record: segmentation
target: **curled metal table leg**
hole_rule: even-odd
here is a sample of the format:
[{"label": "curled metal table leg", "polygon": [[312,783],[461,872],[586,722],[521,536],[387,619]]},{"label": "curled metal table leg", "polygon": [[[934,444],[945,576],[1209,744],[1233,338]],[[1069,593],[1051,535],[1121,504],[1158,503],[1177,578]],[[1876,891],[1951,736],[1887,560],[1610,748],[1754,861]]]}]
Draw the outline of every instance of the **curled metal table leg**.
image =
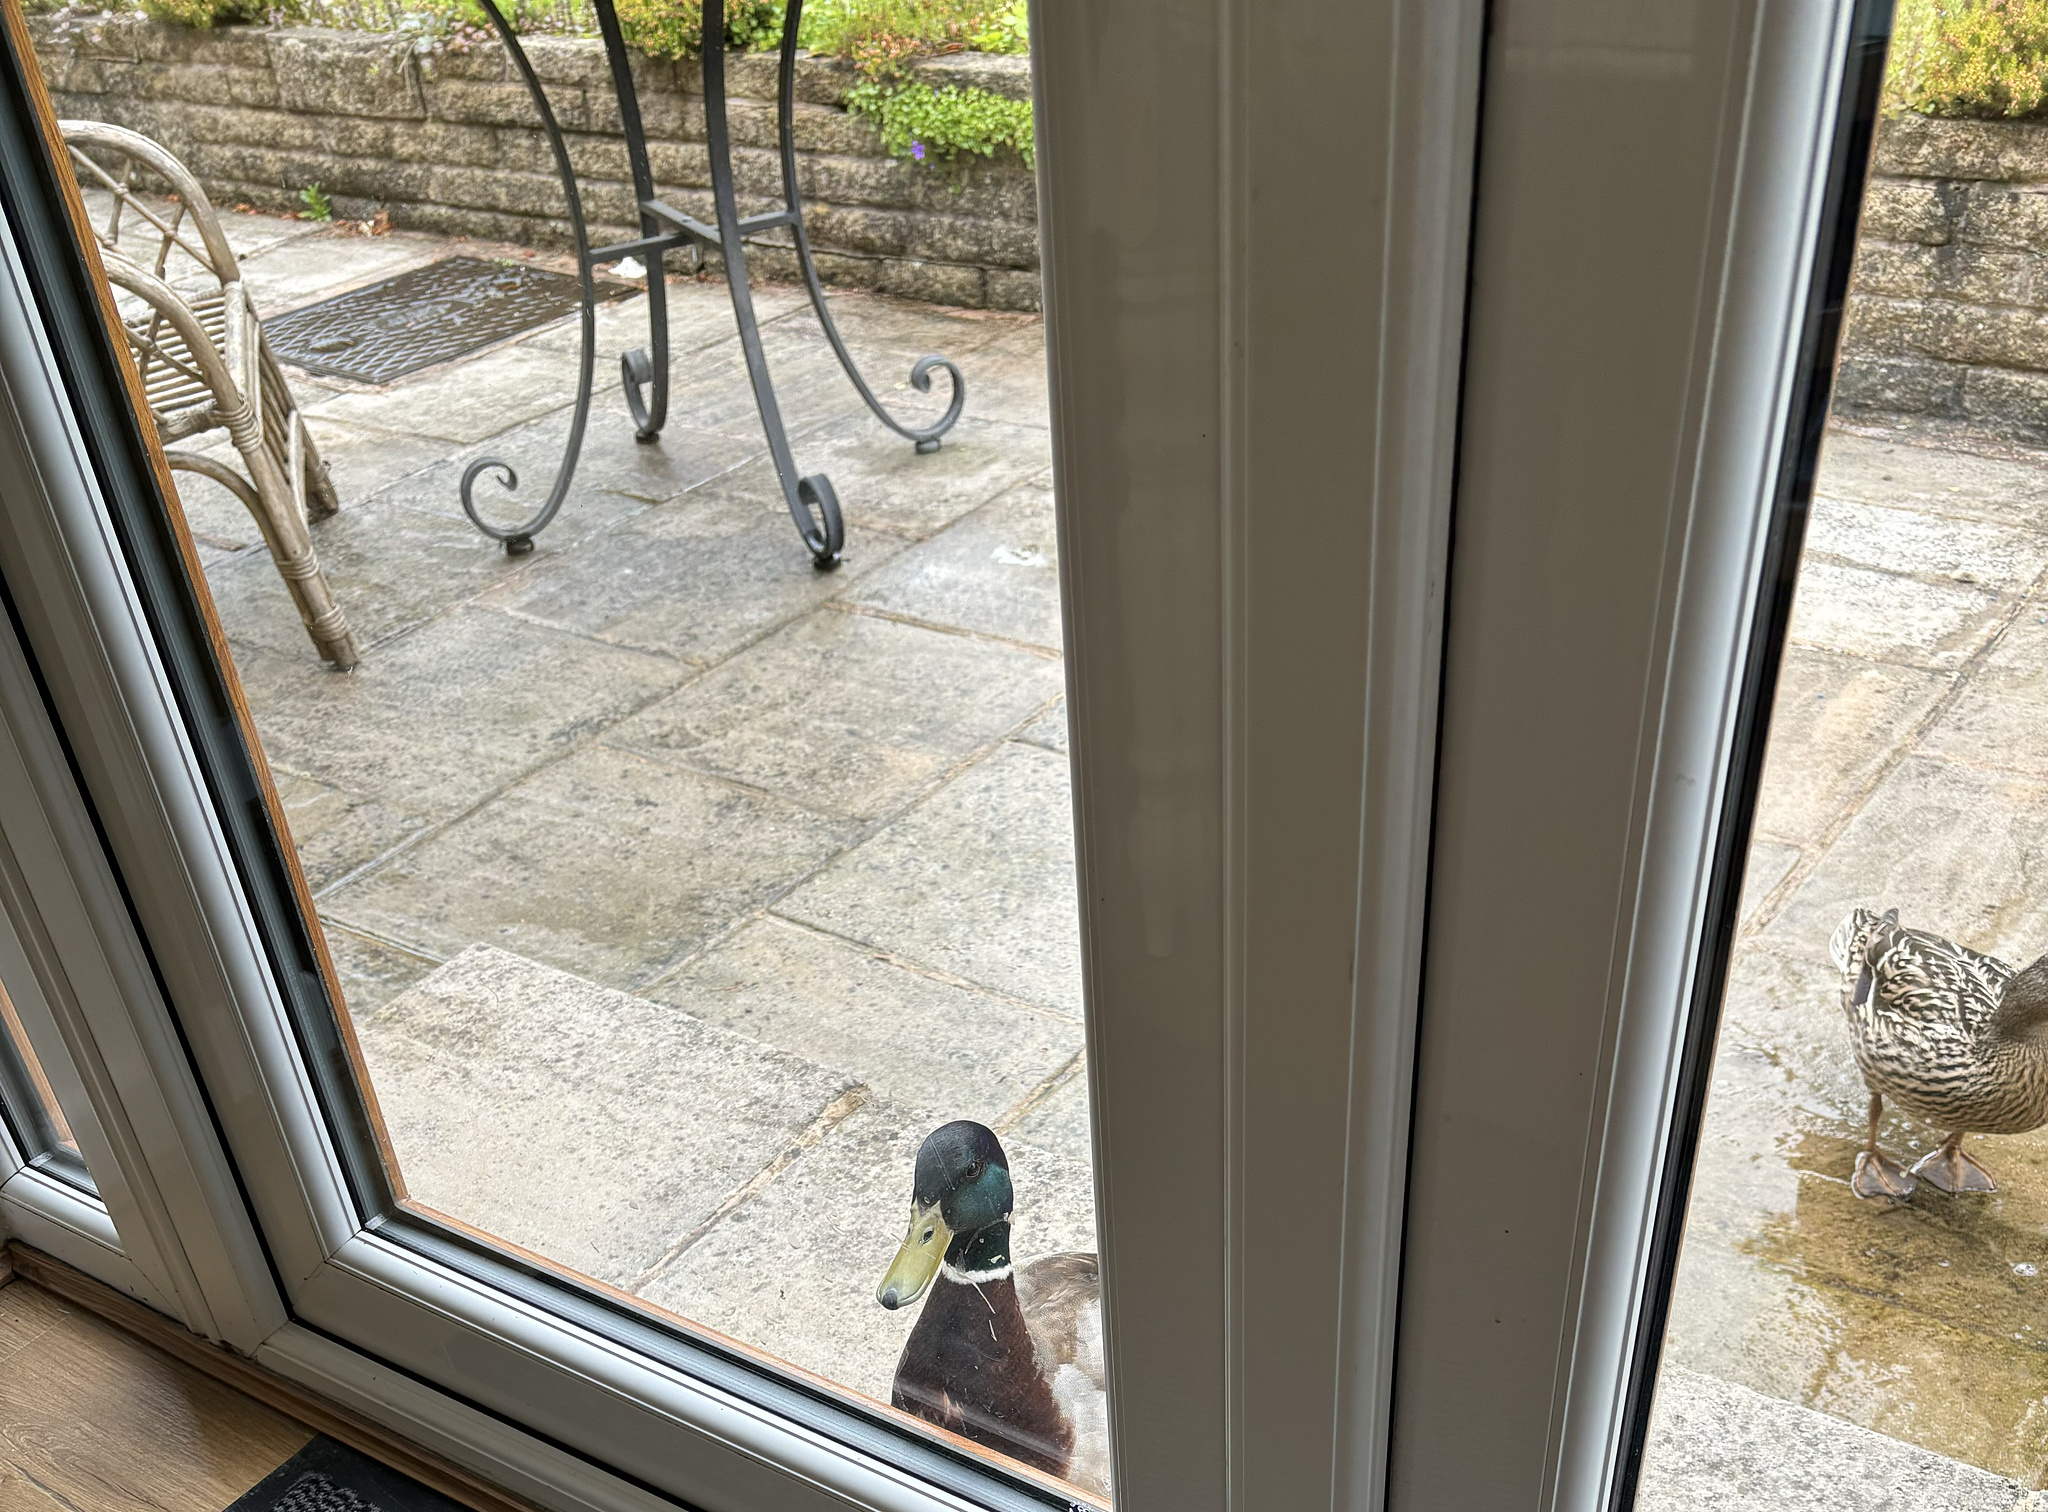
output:
[{"label": "curled metal table leg", "polygon": [[793,121],[794,71],[803,0],[787,0],[778,84],[778,119],[783,209],[745,218],[738,211],[725,97],[723,0],[704,0],[702,62],[707,140],[716,223],[705,223],[666,204],[656,196],[631,66],[612,0],[593,0],[618,101],[640,219],[638,239],[593,250],[589,242],[577,182],[563,136],[539,79],[495,0],[481,0],[533,100],[552,150],[575,241],[582,295],[582,331],[577,399],[569,436],[548,498],[531,518],[514,527],[495,526],[481,517],[473,496],[477,478],[491,472],[508,492],[518,487],[517,472],[499,457],[479,458],[466,469],[461,480],[462,505],[472,522],[514,554],[528,550],[559,509],[574,472],[588,419],[594,370],[595,316],[594,264],[632,256],[646,259],[649,345],[621,356],[621,381],[639,441],[655,441],[667,420],[670,375],[664,258],[671,251],[710,245],[720,250],[748,374],[785,504],[817,568],[836,567],[844,542],[844,523],[836,492],[825,474],[800,475],[787,437],[755,314],[745,253],[747,236],[788,227],[814,310],[836,357],[870,411],[922,453],[934,451],[962,413],[966,387],[958,366],[942,355],[923,356],[911,367],[911,385],[928,393],[934,372],[947,373],[951,400],[940,419],[922,428],[903,423],[880,402],[855,365],[829,311],[803,222],[803,205],[797,181]]},{"label": "curled metal table leg", "polygon": [[595,7],[620,111],[643,243],[649,325],[649,347],[621,354],[621,382],[636,428],[636,439],[644,443],[655,440],[666,422],[669,388],[669,350],[664,257],[668,249],[662,221],[649,206],[657,203],[631,64],[612,3],[605,0]]},{"label": "curled metal table leg", "polygon": [[540,82],[518,39],[495,0],[480,0],[519,72],[540,117],[561,180],[577,256],[582,302],[578,392],[569,435],[549,494],[536,512],[524,521],[509,528],[492,524],[479,513],[474,496],[476,480],[485,472],[495,472],[499,483],[509,492],[518,488],[518,474],[510,464],[496,457],[482,457],[468,464],[459,483],[462,508],[475,526],[486,535],[501,542],[509,555],[531,552],[535,536],[551,522],[561,506],[576,468],[589,411],[594,370],[595,298],[591,251],[575,173],[559,126]]},{"label": "curled metal table leg", "polygon": [[888,428],[912,442],[918,454],[938,451],[942,436],[954,426],[961,414],[966,395],[965,381],[958,366],[944,355],[930,354],[917,359],[909,375],[912,386],[921,392],[930,392],[933,371],[945,371],[950,383],[950,403],[940,418],[927,426],[915,427],[901,421],[874,395],[848,350],[830,312],[805,229],[795,155],[793,109],[795,64],[803,0],[788,0],[779,60],[778,85],[778,141],[784,202],[791,234],[812,307],[843,370],[871,412]]}]

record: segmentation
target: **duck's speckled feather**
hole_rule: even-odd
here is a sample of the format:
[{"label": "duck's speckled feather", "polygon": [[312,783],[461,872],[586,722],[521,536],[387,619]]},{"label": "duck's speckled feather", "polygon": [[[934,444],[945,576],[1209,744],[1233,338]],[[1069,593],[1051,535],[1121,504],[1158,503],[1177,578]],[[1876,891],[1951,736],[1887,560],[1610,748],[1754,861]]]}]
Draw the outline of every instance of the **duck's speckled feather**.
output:
[{"label": "duck's speckled feather", "polygon": [[1836,931],[1829,947],[1843,978],[1843,1001],[1859,1066],[1869,1087],[1945,1132],[2001,1134],[2024,1132],[2048,1122],[2048,1060],[2035,1045],[2002,1039],[1990,1030],[2014,970],[2003,962],[1927,932],[1900,926],[1895,917],[1857,908]]}]

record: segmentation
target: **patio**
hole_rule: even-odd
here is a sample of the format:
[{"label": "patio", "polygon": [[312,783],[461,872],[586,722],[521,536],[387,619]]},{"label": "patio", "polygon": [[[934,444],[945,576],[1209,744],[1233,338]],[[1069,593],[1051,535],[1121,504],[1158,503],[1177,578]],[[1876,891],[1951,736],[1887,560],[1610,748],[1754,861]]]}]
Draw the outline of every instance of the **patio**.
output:
[{"label": "patio", "polygon": [[[509,558],[461,517],[455,480],[474,455],[506,456],[531,494],[551,476],[574,390],[575,319],[380,389],[292,375],[344,508],[313,531],[322,563],[364,650],[351,675],[320,666],[244,509],[214,483],[180,475],[187,513],[299,847],[412,1198],[883,1400],[912,1313],[884,1313],[872,1292],[899,1238],[915,1147],[937,1122],[973,1116],[1003,1133],[1017,1173],[1020,1253],[1094,1247],[1042,334],[1037,319],[840,296],[834,307],[869,372],[920,404],[901,377],[928,350],[959,358],[970,385],[967,418],[926,457],[873,423],[838,370],[797,290],[759,290],[765,337],[799,457],[833,476],[849,515],[845,565],[820,575],[788,524],[755,418],[722,282],[671,284],[676,416],[658,445],[638,445],[614,380],[619,349],[645,340],[639,298],[600,311],[599,397],[570,500],[531,556]],[[532,258],[516,249],[241,214],[227,218],[259,310],[271,315],[455,252]]]},{"label": "patio", "polygon": [[[918,457],[859,408],[792,289],[760,289],[765,335],[800,458],[831,473],[848,510],[846,565],[820,576],[791,532],[757,430],[721,284],[675,283],[676,417],[658,446],[638,446],[616,389],[603,386],[571,499],[531,556],[509,559],[460,517],[455,480],[473,456],[505,455],[533,493],[546,486],[573,393],[573,322],[378,390],[296,378],[345,506],[313,533],[365,654],[349,676],[321,668],[240,505],[195,479],[185,499],[413,1197],[866,1394],[883,1398],[909,1317],[879,1310],[871,1290],[897,1238],[915,1146],[937,1121],[969,1115],[1002,1131],[1017,1171],[1020,1255],[1094,1245],[1041,325],[1034,319],[839,295],[834,307],[869,372],[900,376],[926,350],[959,358],[970,386],[965,419],[936,456]],[[2048,1377],[2035,1293],[2048,1269],[2048,1134],[1984,1142],[2001,1195],[1877,1210],[1847,1193],[1865,1097],[1849,1054],[1825,940],[1851,903],[1872,902],[2018,962],[2048,946],[2048,898],[2034,878],[2048,837],[2048,461],[2013,449],[1994,457],[1895,433],[1837,430],[1827,450],[1781,698],[1658,1410],[1683,1442],[1654,1441],[1645,1483],[1675,1507],[1786,1473],[1772,1433],[1743,1450],[1721,1429],[1793,1403],[2037,1486]],[[276,313],[450,253],[532,255],[401,232],[373,239],[266,216],[229,217],[259,307]],[[600,312],[600,380],[638,337],[636,300]],[[1875,1442],[1814,1416],[1814,1442],[1866,1457]],[[1893,1154],[1916,1158],[1932,1133],[1901,1119],[1885,1130]],[[1952,1475],[1902,1447],[1897,1476]],[[1990,1507],[2003,1483],[1952,1467]]]}]

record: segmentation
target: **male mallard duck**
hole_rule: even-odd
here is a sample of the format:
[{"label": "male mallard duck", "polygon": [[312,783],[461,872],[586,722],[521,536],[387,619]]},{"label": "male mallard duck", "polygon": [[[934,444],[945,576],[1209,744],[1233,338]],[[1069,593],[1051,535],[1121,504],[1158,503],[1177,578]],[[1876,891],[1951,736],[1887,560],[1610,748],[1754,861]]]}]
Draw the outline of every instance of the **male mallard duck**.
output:
[{"label": "male mallard duck", "polygon": [[[1870,1092],[1868,1145],[1857,1157],[1851,1189],[1860,1197],[1898,1200],[1911,1195],[1918,1176],[1949,1193],[1996,1191],[1995,1182],[1961,1146],[1965,1133],[2017,1134],[2048,1124],[2048,955],[2021,970],[1927,932],[1901,927],[1895,908],[1882,915],[1857,907],[1832,935],[1829,951],[1843,975],[1844,1002],[1858,1063]],[[1878,1122],[1886,1095],[1945,1134],[1943,1143],[1907,1172],[1877,1149]]]},{"label": "male mallard duck", "polygon": [[927,1137],[916,1157],[909,1229],[876,1294],[882,1306],[894,1310],[931,1291],[900,1357],[892,1390],[892,1405],[1108,1500],[1111,1493],[1098,1263],[1095,1254],[1055,1254],[1013,1266],[1009,1251],[1013,1195],[1007,1158],[996,1135],[980,1123],[957,1120]]}]

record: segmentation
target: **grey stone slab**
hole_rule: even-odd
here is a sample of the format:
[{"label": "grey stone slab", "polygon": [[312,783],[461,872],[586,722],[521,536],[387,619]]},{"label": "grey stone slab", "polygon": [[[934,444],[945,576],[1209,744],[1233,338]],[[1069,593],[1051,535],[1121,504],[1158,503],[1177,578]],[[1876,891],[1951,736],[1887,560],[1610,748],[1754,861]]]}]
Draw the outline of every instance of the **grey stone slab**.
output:
[{"label": "grey stone slab", "polygon": [[[818,424],[851,415],[862,403],[816,329],[801,332],[781,321],[762,328],[762,341],[781,416],[791,437],[800,471],[806,475],[821,470],[802,443],[802,432]],[[669,412],[676,421],[709,430],[759,430],[760,419],[742,349],[736,337],[704,346],[673,361]]]},{"label": "grey stone slab", "polygon": [[671,975],[641,989],[642,996],[679,1006],[704,1022],[727,1028],[853,1075],[884,1098],[992,1124],[1063,1066],[1082,1048],[1079,1024],[911,971],[838,940],[771,918],[754,923]]},{"label": "grey stone slab", "polygon": [[690,672],[669,659],[597,644],[493,612],[464,608],[376,652],[347,675],[323,671],[306,657],[282,658],[255,653],[241,657],[242,677],[266,748],[281,766],[357,793],[372,794],[397,810],[448,818],[676,686]]},{"label": "grey stone slab", "polygon": [[[313,233],[317,228],[310,222],[261,214],[236,213],[216,205],[224,234],[238,260],[251,258],[266,248]],[[162,232],[131,211],[122,216],[121,250],[146,267],[153,267]],[[107,228],[113,197],[90,179],[80,187],[89,218],[96,232]],[[164,270],[175,286],[204,273],[201,267],[182,251],[174,251]],[[142,203],[164,224],[171,224],[179,208],[169,201],[141,195]],[[189,235],[189,221],[179,228],[196,246],[199,238]]]},{"label": "grey stone slab", "polygon": [[1042,478],[1016,487],[909,550],[847,595],[848,601],[925,621],[1059,650],[1062,637],[1056,535],[1050,479]]},{"label": "grey stone slab", "polygon": [[[968,360],[994,342],[1033,324],[1027,317],[945,307],[878,294],[834,292],[827,296],[834,322],[857,362],[864,365],[885,355],[894,358],[910,352],[938,354],[957,360],[968,373],[970,397],[975,390]],[[816,328],[806,308],[787,318],[794,329]],[[939,376],[934,383],[942,391],[945,380]]]},{"label": "grey stone slab", "polygon": [[833,478],[852,529],[867,523],[919,537],[929,535],[1047,469],[1050,461],[1047,437],[1027,427],[968,416],[947,433],[938,452],[922,455],[863,412],[805,435],[799,449],[807,467],[821,468]]},{"label": "grey stone slab", "polygon": [[412,1201],[454,1216],[601,1281],[620,1285],[638,1276],[781,1152],[847,1087],[845,1077],[655,1005],[488,947],[466,952],[368,1017],[357,1032]]},{"label": "grey stone slab", "polygon": [[968,414],[976,418],[1008,422],[1035,429],[1050,429],[1048,382],[1042,321],[1034,320],[1028,326],[1001,337],[975,353],[972,366],[967,372],[969,387]]},{"label": "grey stone slab", "polygon": [[1982,646],[1995,629],[2003,606],[1997,594],[1970,585],[1931,583],[1893,573],[1820,561],[1802,564],[1790,632],[1795,642],[1904,665],[1953,668]]},{"label": "grey stone slab", "polygon": [[[947,1116],[874,1098],[847,1118],[754,1200],[717,1224],[640,1294],[644,1299],[878,1401],[887,1402],[898,1359],[917,1310],[885,1311],[874,1293],[901,1239],[908,1213],[914,1157],[925,1136]],[[1011,1140],[1005,1144],[1016,1195],[1013,1240],[1017,1256],[1095,1249],[1092,1180],[1085,1165]]]},{"label": "grey stone slab", "polygon": [[[308,421],[308,428],[344,507],[428,467],[448,455],[448,444],[438,440],[376,432],[328,421]],[[174,482],[196,540],[233,549],[256,545],[263,539],[247,508],[223,486],[197,473],[174,471]],[[239,471],[244,471],[240,456],[224,432],[193,438],[175,449],[214,457]]]},{"label": "grey stone slab", "polygon": [[[312,538],[323,572],[367,657],[378,653],[383,642],[429,623],[448,609],[534,569],[575,544],[581,535],[613,524],[645,507],[643,502],[601,492],[577,497],[528,556],[514,558],[460,517],[411,505],[414,499],[443,502],[453,494],[455,471],[438,465],[312,526]],[[208,576],[217,609],[231,641],[295,659],[313,654],[297,612],[266,552],[245,552]],[[493,497],[485,486],[479,499]]]},{"label": "grey stone slab", "polygon": [[2004,636],[1985,665],[1973,668],[1958,690],[1954,701],[1926,733],[1920,749],[1955,761],[2025,773],[2037,779],[2048,779],[2048,634],[2037,613],[2027,613]]},{"label": "grey stone slab", "polygon": [[2029,1498],[2024,1487],[2005,1478],[1867,1430],[1828,1415],[1668,1364],[1659,1375],[1638,1503],[1645,1512],[1786,1512],[1790,1509],[1827,1509],[1831,1512],[2016,1512]]},{"label": "grey stone slab", "polygon": [[1066,700],[1063,696],[1048,711],[1018,734],[1017,738],[1062,753],[1068,751],[1068,728]]},{"label": "grey stone slab", "polygon": [[1757,918],[1757,911],[1770,893],[1791,871],[1802,855],[1798,846],[1763,840],[1752,845],[1749,852],[1738,915],[1744,927],[1753,927]]},{"label": "grey stone slab", "polygon": [[576,551],[537,561],[530,573],[491,595],[491,605],[587,635],[705,662],[722,659],[769,630],[815,607],[904,548],[901,539],[875,531],[854,532],[838,570],[818,573],[779,500],[764,503],[750,487],[722,478],[655,508]]},{"label": "grey stone slab", "polygon": [[1085,1166],[1092,1166],[1091,1123],[1088,1086],[1084,1069],[1078,1070],[1055,1088],[1041,1103],[1023,1116],[1007,1132],[1007,1137],[1045,1150]]},{"label": "grey stone slab", "polygon": [[325,899],[322,908],[345,923],[449,957],[475,942],[498,945],[612,986],[635,987],[826,861],[852,838],[851,826],[745,790],[598,746],[548,766],[459,821]]},{"label": "grey stone slab", "polygon": [[2048,519],[2048,464],[1995,458],[1836,431],[1826,438],[1816,485],[1821,495],[1918,508],[1937,514],[1978,519],[2037,529]]},{"label": "grey stone slab", "polygon": [[609,733],[606,742],[661,761],[745,782],[811,808],[863,818],[879,817],[912,798],[920,788],[1026,719],[1063,685],[1060,666],[1028,651],[868,616],[820,610],[784,627]]},{"label": "grey stone slab", "polygon": [[1787,956],[1824,956],[1829,935],[1852,906],[1898,907],[1903,921],[2019,963],[2031,959],[2048,946],[2048,892],[2040,887],[2040,857],[2048,852],[2048,784],[2011,772],[1978,769],[1928,757],[1909,756],[1886,777],[1760,939]]},{"label": "grey stone slab", "polygon": [[2004,590],[2022,590],[2031,585],[2048,563],[2048,538],[2035,530],[1946,517],[1921,510],[1822,498],[1814,501],[1805,544],[1806,556],[1829,558],[1850,564]]},{"label": "grey stone slab", "polygon": [[1067,762],[1055,753],[1011,741],[778,903],[777,913],[902,955],[1031,1002],[1078,1014],[1081,1010],[1078,922]]},{"label": "grey stone slab", "polygon": [[377,797],[354,792],[275,766],[274,779],[308,884],[315,893],[429,826],[426,816],[392,806]]},{"label": "grey stone slab", "polygon": [[[670,274],[667,289],[669,338],[678,378],[690,370],[680,359],[722,342],[737,341],[737,326],[724,282]],[[618,356],[628,350],[649,348],[648,314],[644,296],[634,296],[599,307],[596,318],[595,349],[606,362],[604,378],[614,380]],[[757,284],[751,289],[757,320],[765,324],[807,308],[807,299],[799,288]],[[576,352],[580,345],[580,318],[573,317],[551,325],[531,339],[531,344],[562,352]]]},{"label": "grey stone slab", "polygon": [[1952,681],[1946,674],[1901,667],[1801,645],[1787,646],[1773,706],[1765,773],[1758,798],[1757,827],[1769,836],[1792,841],[1812,840],[1830,829],[1864,795],[1883,767],[1916,739],[1927,716]]},{"label": "grey stone slab", "polygon": [[572,403],[577,383],[577,362],[569,355],[521,343],[435,367],[380,389],[340,394],[306,406],[306,415],[389,432],[431,437],[458,444],[481,441]]},{"label": "grey stone slab", "polygon": [[371,238],[332,227],[272,245],[242,258],[243,281],[261,317],[274,316],[434,261],[451,250],[442,238],[399,232]]},{"label": "grey stone slab", "polygon": [[[754,457],[765,455],[765,442],[757,426],[709,431],[672,418],[655,441],[641,442],[621,394],[609,386],[598,392],[588,418],[564,512],[573,526],[575,516],[587,514],[592,494],[601,491],[626,495],[642,501],[666,500],[718,477]],[[517,495],[529,513],[537,501],[527,501],[528,494],[550,486],[573,422],[573,410],[562,410],[452,454],[448,471],[459,481],[460,471],[478,456],[510,461],[523,483]],[[441,491],[439,507],[446,511],[459,510],[459,489],[452,485]],[[492,498],[494,485],[479,485],[478,499]],[[486,516],[512,518],[500,509]]]},{"label": "grey stone slab", "polygon": [[323,935],[342,990],[345,1006],[353,1021],[360,1021],[438,968],[443,963],[367,938],[323,918]]}]

